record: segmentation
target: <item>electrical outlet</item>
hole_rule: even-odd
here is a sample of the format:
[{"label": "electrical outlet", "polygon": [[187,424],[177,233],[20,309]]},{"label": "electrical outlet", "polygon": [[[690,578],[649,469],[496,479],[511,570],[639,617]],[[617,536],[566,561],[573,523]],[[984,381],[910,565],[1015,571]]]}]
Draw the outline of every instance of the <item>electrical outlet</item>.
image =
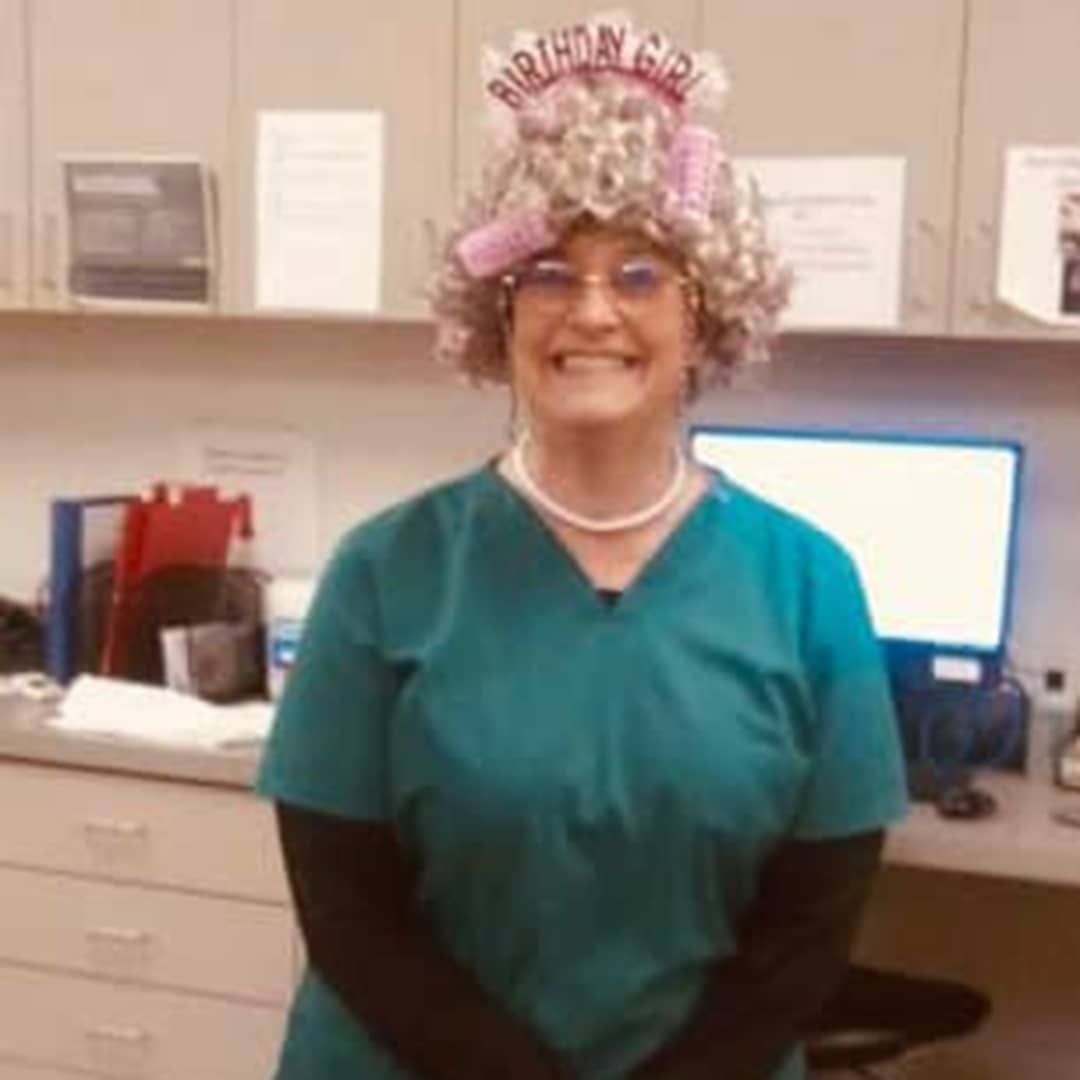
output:
[{"label": "electrical outlet", "polygon": [[1067,678],[1064,670],[1059,668],[1047,668],[1043,673],[1043,691],[1050,694],[1064,694],[1066,690]]}]

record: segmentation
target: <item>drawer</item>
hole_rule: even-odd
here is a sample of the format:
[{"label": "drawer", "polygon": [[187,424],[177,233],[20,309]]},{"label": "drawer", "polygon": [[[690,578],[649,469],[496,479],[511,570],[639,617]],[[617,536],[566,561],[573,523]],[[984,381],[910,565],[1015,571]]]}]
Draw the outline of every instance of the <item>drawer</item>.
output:
[{"label": "drawer", "polygon": [[144,990],[8,967],[0,967],[0,1056],[103,1076],[155,1080],[266,1080],[272,1074],[285,1023],[284,1011],[156,990]]},{"label": "drawer", "polygon": [[5,811],[0,817],[0,863],[246,897],[285,901],[288,895],[271,808],[249,792],[20,763],[0,762],[0,783]]},{"label": "drawer", "polygon": [[291,915],[286,907],[149,889],[11,868],[0,868],[0,895],[3,899],[3,916],[0,920],[0,959],[112,978],[183,989],[193,989],[283,1005],[289,1000],[293,976],[295,934]]}]

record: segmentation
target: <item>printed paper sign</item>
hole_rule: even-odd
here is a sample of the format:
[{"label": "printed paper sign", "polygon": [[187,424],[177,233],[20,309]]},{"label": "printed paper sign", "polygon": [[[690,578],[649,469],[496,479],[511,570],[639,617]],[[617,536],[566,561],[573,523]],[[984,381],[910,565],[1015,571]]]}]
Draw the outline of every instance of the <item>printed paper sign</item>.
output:
[{"label": "printed paper sign", "polygon": [[305,310],[350,313],[373,313],[379,305],[382,250],[384,115],[377,112],[274,112],[263,112],[258,117],[255,304],[257,308]]},{"label": "printed paper sign", "polygon": [[739,166],[757,180],[765,203],[770,234],[795,271],[796,281],[791,304],[782,317],[784,328],[886,328],[898,326],[900,316],[905,160],[897,157],[866,158],[844,157],[764,157],[739,159]]},{"label": "printed paper sign", "polygon": [[1006,150],[997,287],[998,298],[1040,322],[1055,325],[1080,325],[1080,146],[1045,147],[1015,146]]}]

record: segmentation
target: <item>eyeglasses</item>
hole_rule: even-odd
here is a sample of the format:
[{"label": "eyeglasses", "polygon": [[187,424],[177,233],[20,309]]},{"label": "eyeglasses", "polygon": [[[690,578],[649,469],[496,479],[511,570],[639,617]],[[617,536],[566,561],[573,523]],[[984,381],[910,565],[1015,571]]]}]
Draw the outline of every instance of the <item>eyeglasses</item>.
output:
[{"label": "eyeglasses", "polygon": [[515,298],[545,313],[560,313],[566,311],[586,286],[601,286],[607,289],[616,306],[623,312],[639,311],[654,303],[669,286],[676,285],[683,289],[691,283],[691,279],[658,260],[647,257],[635,257],[621,262],[605,272],[585,274],[562,259],[539,259],[502,278],[503,284]]}]

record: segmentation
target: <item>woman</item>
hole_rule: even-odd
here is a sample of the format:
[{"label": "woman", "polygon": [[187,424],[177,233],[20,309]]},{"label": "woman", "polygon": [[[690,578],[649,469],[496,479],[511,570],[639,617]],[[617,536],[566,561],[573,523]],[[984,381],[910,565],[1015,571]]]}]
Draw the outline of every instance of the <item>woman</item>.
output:
[{"label": "woman", "polygon": [[687,460],[679,438],[682,407],[709,377],[733,369],[759,351],[787,292],[787,280],[765,242],[758,206],[734,176],[713,128],[723,80],[714,60],[689,56],[625,23],[602,21],[520,41],[487,81],[494,107],[503,111],[487,174],[449,241],[435,292],[440,357],[471,376],[510,384],[521,436],[490,465],[390,509],[346,536],[324,574],[262,768],[259,787],[274,800],[310,967],[293,1009],[280,1078],[713,1078],[759,1080],[801,1077],[800,1037],[840,975],[880,849],[882,828],[904,809],[902,775],[889,697],[856,575],[846,555],[827,537]]}]

